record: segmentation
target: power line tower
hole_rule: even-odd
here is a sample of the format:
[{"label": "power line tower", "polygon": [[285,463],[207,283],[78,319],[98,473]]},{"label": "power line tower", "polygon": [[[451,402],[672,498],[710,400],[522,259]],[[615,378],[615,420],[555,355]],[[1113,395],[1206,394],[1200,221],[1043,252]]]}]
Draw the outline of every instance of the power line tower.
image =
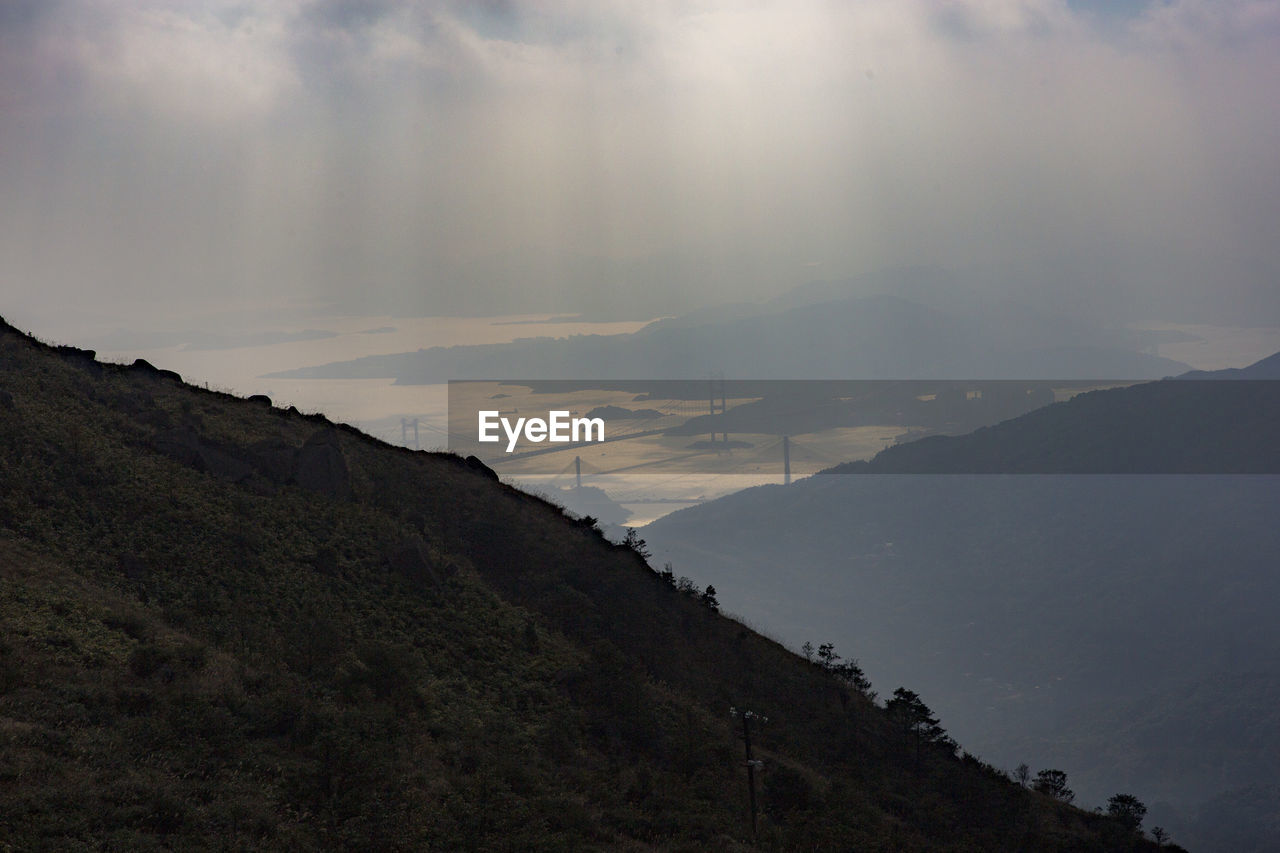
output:
[{"label": "power line tower", "polygon": [[752,835],[755,839],[757,831],[757,816],[758,812],[755,788],[755,772],[757,768],[763,768],[763,761],[753,759],[750,727],[752,719],[761,723],[768,723],[768,718],[749,710],[740,710],[735,707],[730,707],[731,717],[742,719],[743,729],[742,736],[745,746],[745,758],[744,765],[747,769],[750,815]]},{"label": "power line tower", "polygon": [[402,444],[407,447],[408,445],[408,432],[411,427],[413,435],[413,450],[420,450],[419,439],[419,421],[416,417],[411,420],[401,418],[402,438]]},{"label": "power line tower", "polygon": [[709,372],[708,377],[708,390],[709,412],[712,427],[711,438],[713,444],[716,440],[716,434],[714,430],[714,417],[716,413],[715,388],[714,383],[715,376],[714,372]]},{"label": "power line tower", "polygon": [[[727,397],[726,382],[723,371],[713,372],[708,373],[708,390],[709,414],[714,418],[717,412],[716,391],[716,380],[719,379],[720,395],[719,411],[723,419],[727,411]],[[716,440],[715,425],[713,420],[712,425],[711,440],[713,444]],[[723,435],[724,443],[730,441],[726,431]]]},{"label": "power line tower", "polygon": [[[719,373],[721,397],[721,404],[720,411],[723,419],[727,420],[727,394],[725,377],[723,371]],[[729,441],[729,435],[727,431],[727,423],[726,430],[723,434],[724,441],[727,445]]]}]

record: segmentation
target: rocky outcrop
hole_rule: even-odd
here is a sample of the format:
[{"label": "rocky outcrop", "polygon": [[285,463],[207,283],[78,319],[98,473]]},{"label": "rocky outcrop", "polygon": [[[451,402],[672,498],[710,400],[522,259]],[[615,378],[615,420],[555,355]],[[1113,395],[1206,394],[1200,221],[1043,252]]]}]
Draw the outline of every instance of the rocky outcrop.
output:
[{"label": "rocky outcrop", "polygon": [[278,485],[284,485],[293,481],[296,468],[298,449],[281,438],[272,438],[255,443],[248,449],[247,458],[260,474],[269,481]]},{"label": "rocky outcrop", "polygon": [[159,452],[175,461],[201,471],[207,471],[202,458],[200,436],[188,427],[178,427],[164,430],[158,433],[152,441],[152,446]]},{"label": "rocky outcrop", "polygon": [[71,346],[61,345],[55,347],[55,351],[69,363],[95,375],[102,373],[102,366],[96,359],[96,351],[88,349],[83,349]]},{"label": "rocky outcrop", "polygon": [[233,452],[204,439],[190,427],[183,426],[161,431],[152,442],[158,451],[178,462],[221,478],[237,482],[244,480],[255,473],[255,467]]},{"label": "rocky outcrop", "polygon": [[471,455],[465,458],[465,464],[470,468],[496,482],[500,479],[496,472],[476,456]]},{"label": "rocky outcrop", "polygon": [[142,358],[138,358],[132,363],[131,368],[136,371],[153,376],[157,378],[167,378],[179,383],[182,382],[181,375],[174,371],[157,368],[149,362]]},{"label": "rocky outcrop", "polygon": [[312,435],[298,452],[295,465],[294,482],[304,489],[341,500],[347,500],[352,497],[351,476],[335,429],[323,429]]},{"label": "rocky outcrop", "polygon": [[223,444],[204,437],[191,425],[162,429],[151,441],[153,448],[173,460],[196,470],[237,483],[248,483],[259,491],[269,491],[279,486],[292,485],[339,500],[350,500],[353,496],[350,472],[335,429],[327,428],[318,431],[299,448],[280,438],[267,439],[246,447]]}]

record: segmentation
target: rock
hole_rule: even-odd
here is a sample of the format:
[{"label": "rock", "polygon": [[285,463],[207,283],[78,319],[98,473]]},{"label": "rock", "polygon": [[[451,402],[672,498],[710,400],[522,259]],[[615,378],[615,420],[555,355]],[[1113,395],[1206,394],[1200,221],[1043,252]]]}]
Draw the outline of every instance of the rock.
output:
[{"label": "rock", "polygon": [[500,479],[497,473],[476,456],[471,455],[465,458],[466,465],[470,468],[496,482]]},{"label": "rock", "polygon": [[96,360],[96,351],[87,349],[81,349],[76,347],[65,345],[60,345],[55,347],[55,351],[61,356],[71,359],[76,359],[92,361]]},{"label": "rock", "polygon": [[170,370],[166,370],[157,368],[145,359],[138,358],[131,364],[131,369],[148,374],[157,378],[169,378],[181,384],[182,381],[180,374]]},{"label": "rock", "polygon": [[179,463],[203,472],[207,471],[201,451],[201,443],[198,434],[188,427],[176,427],[159,432],[153,440],[152,445],[157,451]]},{"label": "rock", "polygon": [[168,412],[158,406],[151,394],[138,388],[130,387],[105,398],[108,404],[126,413],[139,422],[153,427],[159,430],[167,430],[173,428],[175,424]]},{"label": "rock", "polygon": [[296,470],[298,450],[281,438],[271,438],[256,443],[249,448],[250,461],[262,476],[274,483],[282,485],[292,481]]},{"label": "rock", "polygon": [[71,363],[94,374],[101,374],[102,365],[96,361],[96,351],[64,345],[55,346],[55,351]]},{"label": "rock", "polygon": [[253,466],[229,452],[215,446],[202,442],[200,450],[205,469],[216,476],[236,482],[244,481],[255,473]]},{"label": "rock", "polygon": [[293,481],[304,489],[342,500],[349,500],[352,496],[351,478],[336,431],[331,428],[320,430],[309,438],[297,454]]},{"label": "rock", "polygon": [[238,482],[250,477],[255,471],[254,467],[231,453],[203,439],[191,427],[178,427],[160,432],[152,442],[155,449],[171,459],[205,473]]},{"label": "rock", "polygon": [[272,401],[269,396],[261,394],[255,394],[248,397],[248,402],[261,405],[268,407],[272,407]]}]

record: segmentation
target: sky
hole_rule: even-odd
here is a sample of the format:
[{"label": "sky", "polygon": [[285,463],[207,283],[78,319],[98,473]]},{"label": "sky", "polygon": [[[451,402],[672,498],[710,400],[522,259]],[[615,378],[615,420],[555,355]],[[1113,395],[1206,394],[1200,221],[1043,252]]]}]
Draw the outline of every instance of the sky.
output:
[{"label": "sky", "polygon": [[864,277],[901,266],[941,266],[980,288],[1051,308],[1132,320],[1280,325],[1280,1],[1162,0],[1155,2],[788,0],[465,2],[246,0],[0,0],[0,315],[38,331],[91,321],[141,333],[189,322],[226,333],[326,313],[402,316],[573,313],[632,320],[719,302],[765,298],[808,280]]}]

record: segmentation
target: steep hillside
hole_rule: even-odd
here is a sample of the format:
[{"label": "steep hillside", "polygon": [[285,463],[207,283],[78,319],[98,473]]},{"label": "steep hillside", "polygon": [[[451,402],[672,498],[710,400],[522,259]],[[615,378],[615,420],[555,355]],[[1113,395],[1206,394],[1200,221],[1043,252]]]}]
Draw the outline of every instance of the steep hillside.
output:
[{"label": "steep hillside", "polygon": [[6,326],[0,329],[0,825],[13,849],[752,849],[737,706],[769,717],[752,732],[760,774],[759,849],[1129,850],[1150,847],[1118,823],[1017,786],[999,772],[943,743],[929,746],[849,684],[665,582],[632,549],[615,546],[548,503],[498,484],[487,470],[454,457],[397,450],[318,417],[186,386],[176,376],[141,362],[128,368],[94,362],[91,353],[41,345]]}]

